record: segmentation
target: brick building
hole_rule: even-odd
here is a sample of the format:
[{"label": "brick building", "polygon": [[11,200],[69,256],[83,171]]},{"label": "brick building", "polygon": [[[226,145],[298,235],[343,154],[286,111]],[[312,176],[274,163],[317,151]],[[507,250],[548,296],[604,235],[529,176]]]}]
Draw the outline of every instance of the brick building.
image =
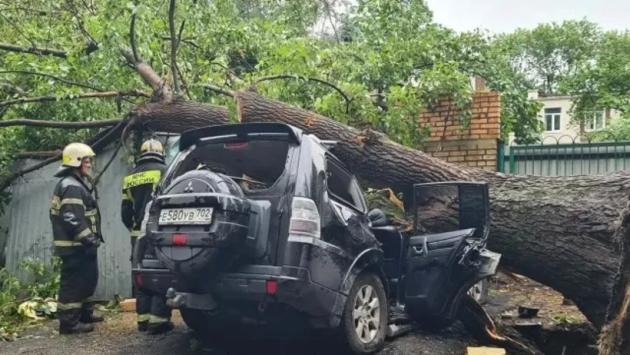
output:
[{"label": "brick building", "polygon": [[427,142],[422,146],[422,150],[430,155],[453,163],[495,171],[497,170],[497,149],[500,136],[500,113],[501,109],[500,92],[476,92],[473,97],[469,126],[463,127],[460,123],[458,117],[458,111],[454,109],[448,100],[441,101],[439,105],[431,111],[427,110],[421,113],[419,123],[421,128],[429,128],[430,134]]}]

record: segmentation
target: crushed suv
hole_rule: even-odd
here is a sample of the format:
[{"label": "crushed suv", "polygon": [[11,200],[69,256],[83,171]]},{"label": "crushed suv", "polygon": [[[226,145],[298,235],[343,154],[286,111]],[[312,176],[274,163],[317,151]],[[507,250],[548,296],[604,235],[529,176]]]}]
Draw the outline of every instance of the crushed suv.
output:
[{"label": "crushed suv", "polygon": [[415,185],[413,198],[414,230],[405,234],[389,224],[383,213],[377,210],[369,211],[356,178],[333,153],[334,142],[323,141],[292,126],[272,123],[213,126],[185,132],[180,138],[180,151],[171,164],[148,210],[143,230],[155,254],[145,254],[133,271],[136,285],[165,293],[170,307],[179,308],[185,322],[203,338],[213,338],[231,327],[260,326],[258,331],[279,329],[285,334],[295,329],[314,328],[337,332],[354,353],[370,353],[382,349],[386,337],[395,335],[414,322],[446,325],[454,319],[460,302],[472,285],[495,273],[500,255],[485,249],[489,223],[487,184],[482,183],[454,182]]}]

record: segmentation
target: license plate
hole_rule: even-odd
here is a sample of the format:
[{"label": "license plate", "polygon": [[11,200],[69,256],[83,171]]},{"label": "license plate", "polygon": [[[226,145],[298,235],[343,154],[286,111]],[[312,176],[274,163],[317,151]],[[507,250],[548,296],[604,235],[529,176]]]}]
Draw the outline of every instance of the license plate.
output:
[{"label": "license plate", "polygon": [[201,225],[210,224],[212,220],[213,208],[177,208],[173,209],[163,209],[160,211],[159,222],[160,225],[184,225],[188,224],[197,225]]}]

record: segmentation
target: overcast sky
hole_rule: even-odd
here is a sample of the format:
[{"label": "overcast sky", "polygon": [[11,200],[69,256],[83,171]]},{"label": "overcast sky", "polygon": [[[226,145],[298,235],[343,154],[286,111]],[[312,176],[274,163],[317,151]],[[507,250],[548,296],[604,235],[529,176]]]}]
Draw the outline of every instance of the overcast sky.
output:
[{"label": "overcast sky", "polygon": [[630,28],[630,0],[426,0],[434,14],[435,21],[455,30],[464,31],[480,28],[487,29],[494,33],[510,32],[519,27],[532,28],[540,23],[549,22],[559,22],[569,19],[581,19],[585,17],[591,21],[598,23],[602,28],[607,29],[625,30]]}]

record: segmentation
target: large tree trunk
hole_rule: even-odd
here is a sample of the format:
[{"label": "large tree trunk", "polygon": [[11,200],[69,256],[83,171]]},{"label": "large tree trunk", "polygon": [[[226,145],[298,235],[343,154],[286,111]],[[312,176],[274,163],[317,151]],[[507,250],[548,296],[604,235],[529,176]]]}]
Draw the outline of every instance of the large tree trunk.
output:
[{"label": "large tree trunk", "polygon": [[131,113],[134,126],[153,131],[157,131],[179,133],[192,128],[229,123],[229,113],[227,108],[223,107],[183,100],[180,99],[170,103],[158,102],[148,103],[135,107]]},{"label": "large tree trunk", "polygon": [[490,247],[503,254],[502,264],[513,270],[554,288],[576,303],[589,320],[599,328],[604,324],[613,291],[625,294],[625,282],[616,282],[622,255],[620,242],[628,237],[627,231],[621,227],[630,190],[630,174],[620,173],[604,176],[585,176],[565,178],[506,176],[502,174],[453,165],[393,142],[378,132],[357,130],[317,114],[264,98],[253,92],[241,92],[236,94],[238,112],[241,122],[285,122],[300,128],[321,138],[339,141],[333,152],[361,179],[374,186],[388,186],[400,191],[409,191],[410,184],[450,180],[481,180],[490,183],[492,216]]}]

